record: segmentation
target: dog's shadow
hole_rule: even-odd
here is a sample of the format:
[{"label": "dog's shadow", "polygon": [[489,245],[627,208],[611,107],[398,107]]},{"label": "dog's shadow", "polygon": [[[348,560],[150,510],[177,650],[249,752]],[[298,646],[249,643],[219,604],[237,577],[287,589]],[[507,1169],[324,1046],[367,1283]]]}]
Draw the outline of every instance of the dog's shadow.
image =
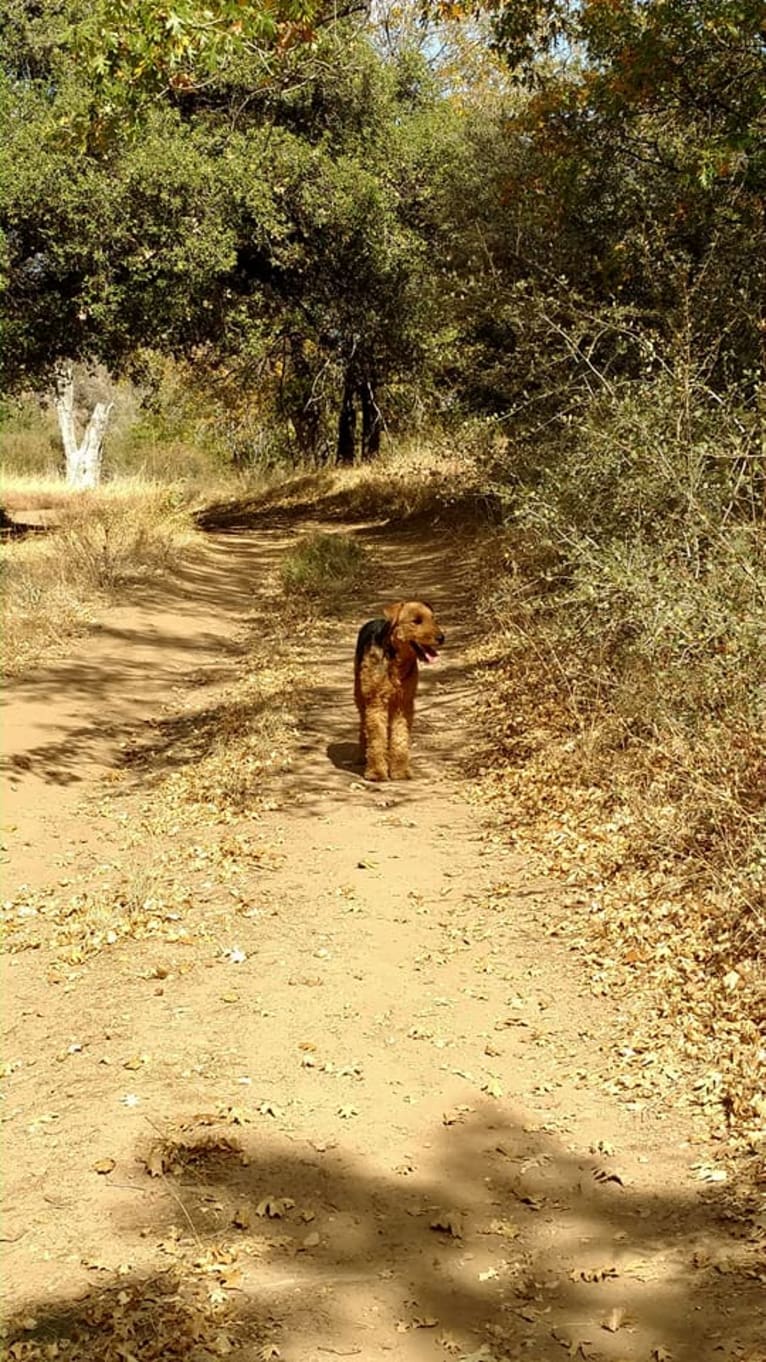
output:
[{"label": "dog's shadow", "polygon": [[360,758],[358,743],[349,741],[331,742],[327,747],[327,755],[333,766],[342,771],[357,773],[362,770],[362,762]]}]

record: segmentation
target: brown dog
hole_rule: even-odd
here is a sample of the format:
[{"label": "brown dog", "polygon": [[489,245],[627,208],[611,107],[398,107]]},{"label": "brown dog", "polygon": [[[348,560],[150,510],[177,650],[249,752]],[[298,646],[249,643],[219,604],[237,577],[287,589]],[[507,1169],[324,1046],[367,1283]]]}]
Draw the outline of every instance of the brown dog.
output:
[{"label": "brown dog", "polygon": [[432,607],[423,601],[407,601],[387,606],[383,618],[368,621],[358,634],[355,663],[355,701],[360,715],[360,744],[367,780],[410,779],[410,742],[419,663],[430,663],[445,639],[436,622]]}]

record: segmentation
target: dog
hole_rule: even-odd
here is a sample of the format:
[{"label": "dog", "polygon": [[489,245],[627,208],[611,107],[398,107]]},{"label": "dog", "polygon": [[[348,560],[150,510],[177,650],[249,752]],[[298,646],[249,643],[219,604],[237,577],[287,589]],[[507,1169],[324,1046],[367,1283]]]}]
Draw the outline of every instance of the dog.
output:
[{"label": "dog", "polygon": [[354,694],[360,722],[360,748],[365,767],[365,778],[371,781],[411,778],[410,747],[419,664],[431,664],[446,638],[437,624],[432,606],[424,601],[402,601],[386,607],[383,618],[372,619],[360,629],[356,645]]}]

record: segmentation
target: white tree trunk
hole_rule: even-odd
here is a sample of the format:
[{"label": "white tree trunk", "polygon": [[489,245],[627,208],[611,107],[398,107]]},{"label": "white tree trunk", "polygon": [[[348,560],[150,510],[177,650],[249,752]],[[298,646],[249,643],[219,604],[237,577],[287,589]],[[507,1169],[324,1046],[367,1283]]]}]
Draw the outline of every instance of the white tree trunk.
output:
[{"label": "white tree trunk", "polygon": [[60,367],[55,380],[55,403],[66,461],[66,481],[69,486],[79,490],[92,489],[98,486],[100,481],[103,443],[113,403],[98,402],[94,408],[81,442],[78,443],[74,411],[74,375],[72,365],[68,364]]},{"label": "white tree trunk", "polygon": [[68,364],[58,368],[55,377],[55,404],[65,456],[67,477],[77,461],[78,449],[74,417],[74,378],[72,365]]}]

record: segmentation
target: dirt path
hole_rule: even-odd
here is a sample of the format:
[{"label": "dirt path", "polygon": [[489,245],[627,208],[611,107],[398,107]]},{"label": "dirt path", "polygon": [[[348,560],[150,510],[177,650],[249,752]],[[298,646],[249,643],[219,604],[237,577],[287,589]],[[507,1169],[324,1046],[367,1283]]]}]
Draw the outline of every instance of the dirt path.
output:
[{"label": "dirt path", "polygon": [[[242,654],[242,629],[293,529],[287,526],[211,541],[207,560],[175,592],[111,616],[107,627],[68,661],[8,692],[7,892],[11,922],[40,914],[39,948],[17,950],[6,959],[3,1239],[7,1309],[16,1316],[16,1357],[323,1359],[558,1359],[568,1357],[665,1362],[763,1359],[761,1282],[713,1187],[698,1179],[707,1157],[701,1133],[664,1106],[608,1090],[617,1023],[612,1004],[591,994],[580,964],[551,933],[557,913],[556,887],[536,881],[474,808],[457,760],[469,744],[471,566],[454,543],[397,532],[367,532],[378,568],[374,593],[351,618],[283,640],[310,684],[284,772],[266,777],[255,807],[186,821],[157,813],[161,777],[195,760],[193,740],[224,712],[224,682]],[[356,767],[349,666],[357,623],[413,585],[436,603],[449,640],[441,667],[424,675],[417,722],[416,779],[411,785],[365,786]],[[45,931],[45,893],[81,883],[113,885],[151,860],[154,918],[80,959]],[[124,745],[144,752],[124,775]]]}]

